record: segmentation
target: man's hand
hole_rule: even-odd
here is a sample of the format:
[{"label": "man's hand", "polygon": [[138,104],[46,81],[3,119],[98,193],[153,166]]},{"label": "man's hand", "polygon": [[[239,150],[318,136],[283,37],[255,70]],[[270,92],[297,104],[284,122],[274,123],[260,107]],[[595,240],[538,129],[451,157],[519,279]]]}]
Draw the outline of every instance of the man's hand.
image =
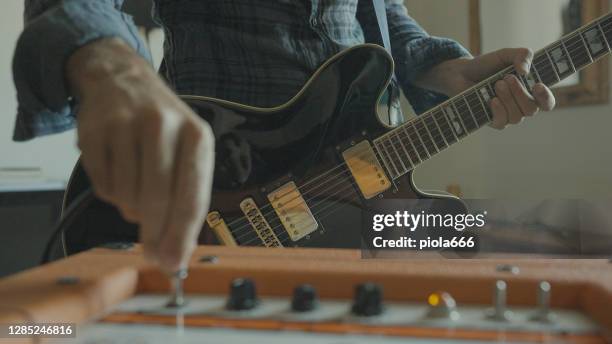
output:
[{"label": "man's hand", "polygon": [[[525,75],[530,71],[533,55],[530,50],[522,48],[503,49],[474,58],[464,58],[447,61],[433,68],[417,81],[417,85],[443,93],[450,96],[455,95],[508,66],[513,65],[520,75]],[[533,95],[529,93],[515,76],[508,76],[494,84],[497,97],[491,100],[490,104],[493,114],[493,119],[491,126],[498,129],[503,129],[508,124],[517,124],[526,116],[533,116],[541,109],[547,111],[552,110],[555,105],[555,99],[549,88],[540,83],[536,84],[533,89]]]},{"label": "man's hand", "polygon": [[78,99],[78,145],[82,152],[82,163],[92,181],[95,193],[101,198],[117,206],[126,219],[139,224],[141,240],[147,257],[157,261],[169,272],[183,267],[194,248],[209,205],[214,163],[214,137],[208,124],[202,120],[167,87],[151,67],[128,46],[116,38],[94,42],[80,49],[71,56],[67,64],[67,77]]}]

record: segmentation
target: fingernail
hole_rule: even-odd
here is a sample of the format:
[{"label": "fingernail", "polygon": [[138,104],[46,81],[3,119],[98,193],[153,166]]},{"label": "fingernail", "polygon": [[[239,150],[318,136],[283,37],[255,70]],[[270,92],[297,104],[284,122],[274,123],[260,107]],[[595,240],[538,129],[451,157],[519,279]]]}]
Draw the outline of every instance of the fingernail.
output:
[{"label": "fingernail", "polygon": [[529,72],[529,64],[526,62],[525,62],[521,64],[522,71],[524,74],[528,74]]}]

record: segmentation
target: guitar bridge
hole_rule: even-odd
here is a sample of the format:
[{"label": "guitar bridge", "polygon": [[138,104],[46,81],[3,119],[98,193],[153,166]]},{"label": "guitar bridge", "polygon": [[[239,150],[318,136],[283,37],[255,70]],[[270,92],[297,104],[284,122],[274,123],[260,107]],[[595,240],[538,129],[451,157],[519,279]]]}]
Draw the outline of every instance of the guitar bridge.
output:
[{"label": "guitar bridge", "polygon": [[243,212],[253,228],[266,247],[284,247],[280,241],[275,234],[273,230],[267,221],[262,214],[255,202],[252,198],[247,198],[240,203],[240,207]]},{"label": "guitar bridge", "polygon": [[268,198],[285,229],[293,242],[297,241],[318,229],[318,224],[301,194],[299,190],[294,182],[289,182],[269,194]]},{"label": "guitar bridge", "polygon": [[356,183],[365,199],[370,199],[391,187],[390,182],[383,170],[372,147],[368,141],[363,141],[345,150],[342,155]]}]

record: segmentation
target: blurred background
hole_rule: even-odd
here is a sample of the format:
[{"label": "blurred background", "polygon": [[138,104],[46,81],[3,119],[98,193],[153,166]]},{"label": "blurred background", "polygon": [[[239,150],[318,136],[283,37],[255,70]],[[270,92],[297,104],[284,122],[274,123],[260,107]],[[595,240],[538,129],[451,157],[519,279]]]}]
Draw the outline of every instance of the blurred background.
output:
[{"label": "blurred background", "polygon": [[[485,128],[422,165],[415,174],[417,183],[423,190],[447,190],[468,199],[532,200],[523,204],[525,209],[504,209],[499,211],[500,217],[523,216],[528,210],[541,206],[542,200],[587,199],[609,199],[612,188],[612,146],[609,141],[612,124],[612,107],[609,102],[608,72],[611,60],[607,57],[603,62],[565,83],[556,91],[562,106],[549,113],[544,113],[501,131]],[[25,143],[16,143],[11,141],[17,104],[11,73],[11,62],[15,43],[22,29],[23,0],[3,0],[0,17],[0,71],[0,139],[0,276],[35,265],[49,233],[51,223],[57,219],[62,193],[78,155],[74,131],[41,138]],[[410,14],[433,35],[456,39],[476,54],[506,47],[526,46],[537,50],[589,20],[607,12],[610,4],[608,0],[537,0],[407,0],[406,4]],[[129,11],[136,15],[137,22],[143,26],[142,33],[148,40],[157,64],[161,61],[163,34],[148,18],[149,2],[137,0],[129,4]],[[407,103],[405,113],[411,113]]]}]

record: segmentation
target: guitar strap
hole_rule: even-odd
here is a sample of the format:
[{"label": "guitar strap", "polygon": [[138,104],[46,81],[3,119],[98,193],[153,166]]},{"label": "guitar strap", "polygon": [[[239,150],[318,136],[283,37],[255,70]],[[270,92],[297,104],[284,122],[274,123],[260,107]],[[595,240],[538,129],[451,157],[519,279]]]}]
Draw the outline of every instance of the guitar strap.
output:
[{"label": "guitar strap", "polygon": [[385,0],[373,0],[373,4],[375,13],[381,36],[383,45],[390,55],[391,53],[391,45],[388,24],[386,11]]},{"label": "guitar strap", "polygon": [[[383,97],[381,100],[387,113],[387,119],[389,124],[393,126],[401,124],[404,120],[401,109],[400,98],[400,87],[395,75],[393,73],[391,82],[388,87],[386,97]],[[391,45],[385,0],[372,0],[379,30],[381,36],[382,44],[389,54],[392,55]]]}]

